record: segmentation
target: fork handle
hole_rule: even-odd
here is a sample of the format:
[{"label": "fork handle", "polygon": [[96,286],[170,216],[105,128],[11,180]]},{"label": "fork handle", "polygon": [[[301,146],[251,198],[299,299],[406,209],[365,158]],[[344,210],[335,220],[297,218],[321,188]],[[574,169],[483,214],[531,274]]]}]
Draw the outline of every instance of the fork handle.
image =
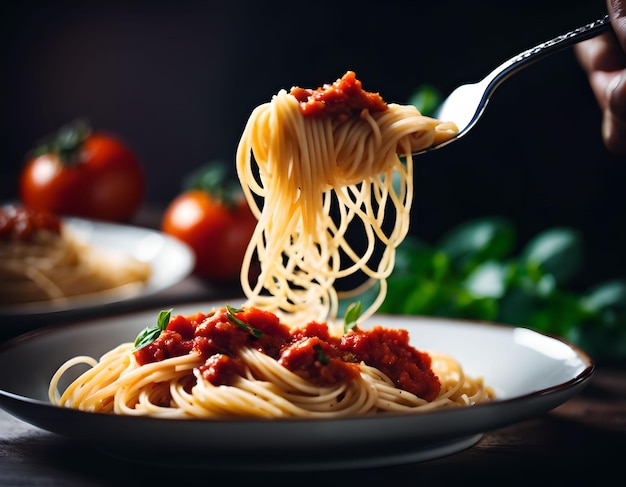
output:
[{"label": "fork handle", "polygon": [[599,19],[533,47],[520,53],[502,64],[493,71],[485,80],[494,89],[503,81],[516,72],[529,64],[533,63],[549,55],[557,52],[584,40],[589,39],[598,35],[609,29],[611,25],[609,15],[605,15],[603,18]]}]

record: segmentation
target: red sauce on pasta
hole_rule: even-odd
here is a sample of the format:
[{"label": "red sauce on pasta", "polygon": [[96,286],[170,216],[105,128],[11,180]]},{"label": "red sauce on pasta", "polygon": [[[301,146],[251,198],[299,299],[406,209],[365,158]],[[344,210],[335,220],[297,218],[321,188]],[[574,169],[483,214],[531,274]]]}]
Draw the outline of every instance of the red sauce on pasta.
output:
[{"label": "red sauce on pasta", "polygon": [[46,230],[60,235],[61,229],[61,221],[54,215],[46,212],[34,210],[27,207],[5,206],[0,209],[0,241],[17,240],[27,240],[35,233],[40,230]]},{"label": "red sauce on pasta", "polygon": [[362,83],[357,79],[354,72],[348,71],[343,77],[331,84],[326,84],[314,90],[297,87],[292,88],[290,92],[300,103],[301,111],[303,115],[312,117],[321,116],[335,117],[339,122],[359,114],[365,109],[371,112],[387,110],[388,106],[379,94],[362,90]]},{"label": "red sauce on pasta", "polygon": [[210,314],[200,313],[188,316],[177,315],[172,318],[168,326],[154,342],[134,352],[138,364],[145,364],[191,353],[199,354],[205,362],[199,369],[205,379],[215,385],[231,383],[234,377],[243,373],[244,367],[237,354],[242,347],[251,347],[275,359],[286,368],[316,385],[325,386],[352,380],[359,376],[359,363],[363,362],[384,372],[397,386],[429,401],[436,398],[440,390],[440,381],[431,369],[431,358],[427,353],[421,352],[409,345],[408,331],[389,329],[378,326],[370,330],[355,330],[339,338],[331,336],[327,324],[312,322],[300,328],[292,329],[281,323],[275,314],[254,308],[233,312],[234,319],[228,316],[226,309],[220,309]]}]

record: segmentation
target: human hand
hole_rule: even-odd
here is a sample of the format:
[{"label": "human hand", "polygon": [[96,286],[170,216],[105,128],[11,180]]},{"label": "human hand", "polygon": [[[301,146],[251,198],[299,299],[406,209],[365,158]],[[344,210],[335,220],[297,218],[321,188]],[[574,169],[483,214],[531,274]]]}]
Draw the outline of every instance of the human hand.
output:
[{"label": "human hand", "polygon": [[578,44],[575,47],[575,53],[583,69],[587,72],[591,88],[596,98],[603,115],[602,124],[602,138],[608,150],[618,155],[626,155],[626,0],[607,0],[607,6],[613,30]]}]

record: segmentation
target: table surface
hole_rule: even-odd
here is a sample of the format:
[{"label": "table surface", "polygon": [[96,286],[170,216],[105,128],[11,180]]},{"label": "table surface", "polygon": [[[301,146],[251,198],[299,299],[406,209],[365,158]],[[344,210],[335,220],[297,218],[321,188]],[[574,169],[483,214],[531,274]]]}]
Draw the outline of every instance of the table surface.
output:
[{"label": "table surface", "polygon": [[[206,485],[214,481],[229,481],[236,485],[250,482],[275,485],[383,485],[410,481],[410,485],[585,485],[589,481],[611,479],[615,475],[623,476],[626,457],[626,366],[622,364],[598,364],[596,372],[585,390],[581,394],[553,410],[519,423],[485,433],[480,441],[469,449],[445,457],[413,464],[352,470],[277,473],[273,472],[223,472],[138,465],[110,457],[92,446],[45,431],[24,422],[0,410],[0,486],[41,486]],[[233,290],[226,287],[214,287],[191,276],[179,284],[128,309],[111,308],[106,312],[117,314],[156,307],[165,300],[171,303],[193,302],[231,297]],[[12,334],[5,331],[0,340],[10,339]]]}]

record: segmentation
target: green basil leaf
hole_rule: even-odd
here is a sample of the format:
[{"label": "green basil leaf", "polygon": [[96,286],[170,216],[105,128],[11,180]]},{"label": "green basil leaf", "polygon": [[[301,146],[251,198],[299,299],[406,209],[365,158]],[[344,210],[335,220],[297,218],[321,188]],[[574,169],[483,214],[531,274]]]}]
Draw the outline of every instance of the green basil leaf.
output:
[{"label": "green basil leaf", "polygon": [[489,260],[500,260],[508,256],[514,246],[516,237],[514,225],[507,219],[500,217],[487,217],[466,222],[452,229],[443,236],[439,243],[439,248],[449,256],[455,268],[463,272],[469,271],[482,262]]},{"label": "green basil leaf", "polygon": [[475,268],[464,282],[464,287],[474,296],[478,298],[500,298],[505,294],[510,270],[508,265],[493,261],[488,261]]},{"label": "green basil leaf", "polygon": [[626,280],[612,280],[596,286],[581,298],[582,305],[589,313],[596,314],[606,310],[612,310],[626,312]]},{"label": "green basil leaf", "polygon": [[162,331],[166,329],[170,321],[171,317],[172,309],[168,309],[170,310],[161,310],[157,318],[157,326],[160,331]]},{"label": "green basil leaf", "polygon": [[521,252],[520,261],[530,267],[538,267],[542,273],[552,274],[559,285],[567,282],[581,269],[583,261],[583,248],[581,236],[577,231],[569,228],[551,228],[535,236]]},{"label": "green basil leaf", "polygon": [[161,332],[167,328],[171,317],[172,309],[168,310],[164,310],[160,311],[157,320],[157,325],[148,326],[136,337],[132,351],[136,351],[148,345],[156,340],[160,336]]},{"label": "green basil leaf", "polygon": [[356,328],[358,320],[362,312],[362,304],[360,301],[355,303],[354,302],[349,305],[344,316],[344,334]]},{"label": "green basil leaf", "polygon": [[147,327],[139,334],[134,343],[133,352],[145,347],[155,341],[160,335],[162,331],[157,327],[153,326],[151,327]]},{"label": "green basil leaf", "polygon": [[251,335],[256,338],[260,338],[263,334],[263,332],[251,326],[247,323],[240,319],[234,314],[242,311],[241,309],[232,307],[227,304],[226,306],[227,310],[226,314],[228,319],[233,323],[245,330]]}]

